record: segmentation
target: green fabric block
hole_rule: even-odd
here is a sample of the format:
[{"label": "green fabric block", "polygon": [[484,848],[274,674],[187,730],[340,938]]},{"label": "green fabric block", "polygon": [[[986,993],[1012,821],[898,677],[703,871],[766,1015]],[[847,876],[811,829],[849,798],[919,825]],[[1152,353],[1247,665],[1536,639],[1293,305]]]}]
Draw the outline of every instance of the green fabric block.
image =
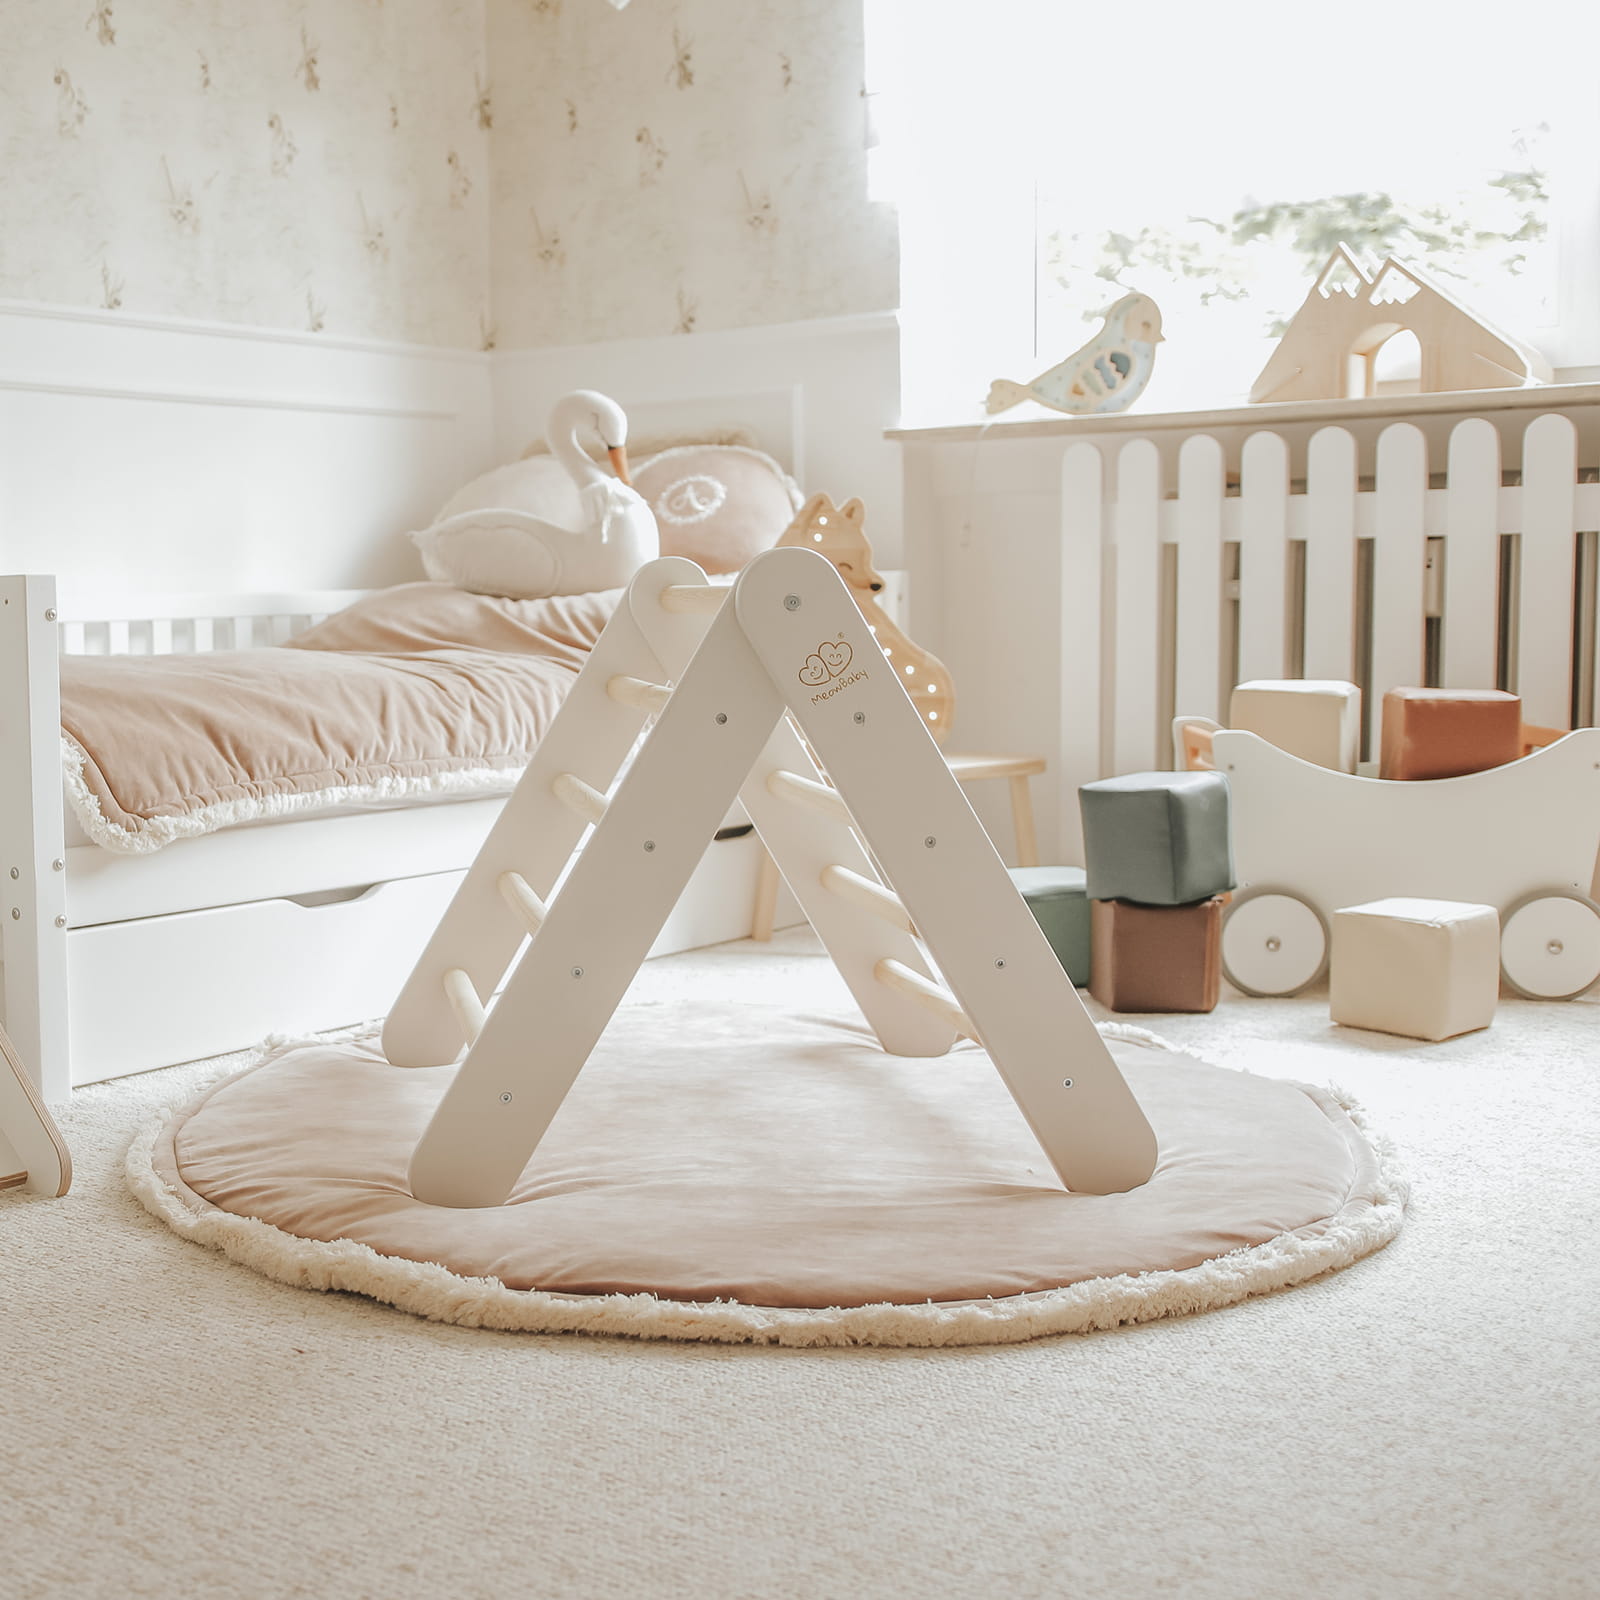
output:
[{"label": "green fabric block", "polygon": [[1083,869],[1072,865],[1007,869],[1073,984],[1083,988],[1090,982],[1091,962],[1090,905],[1086,890],[1086,875]]},{"label": "green fabric block", "polygon": [[1227,778],[1218,772],[1149,772],[1131,774],[1084,785],[1079,789],[1089,897],[1095,900],[1122,900],[1157,906],[1188,905],[1235,888]]}]

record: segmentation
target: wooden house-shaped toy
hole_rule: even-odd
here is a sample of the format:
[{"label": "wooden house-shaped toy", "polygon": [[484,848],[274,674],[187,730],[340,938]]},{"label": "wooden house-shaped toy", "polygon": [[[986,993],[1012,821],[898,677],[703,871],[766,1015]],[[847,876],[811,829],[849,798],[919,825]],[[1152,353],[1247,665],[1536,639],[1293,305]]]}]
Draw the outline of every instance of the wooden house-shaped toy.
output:
[{"label": "wooden house-shaped toy", "polygon": [[1420,393],[1434,393],[1527,386],[1552,380],[1551,368],[1538,352],[1490,327],[1415,267],[1390,256],[1371,274],[1343,243],[1333,252],[1249,393],[1251,403],[1361,397],[1373,394],[1377,352],[1398,332],[1411,331],[1420,346]]}]

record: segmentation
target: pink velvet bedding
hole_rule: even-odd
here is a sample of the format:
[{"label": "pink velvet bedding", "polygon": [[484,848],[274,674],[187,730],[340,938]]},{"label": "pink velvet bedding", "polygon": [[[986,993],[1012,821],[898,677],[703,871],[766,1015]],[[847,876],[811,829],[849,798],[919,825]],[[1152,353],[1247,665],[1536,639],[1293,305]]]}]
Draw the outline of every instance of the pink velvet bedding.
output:
[{"label": "pink velvet bedding", "polygon": [[61,706],[68,800],[89,837],[109,849],[139,853],[239,823],[347,806],[468,797],[508,791],[551,721],[619,599],[621,590],[521,602],[471,594],[441,584],[414,583],[379,592],[307,631],[283,648],[190,655],[63,658]]}]

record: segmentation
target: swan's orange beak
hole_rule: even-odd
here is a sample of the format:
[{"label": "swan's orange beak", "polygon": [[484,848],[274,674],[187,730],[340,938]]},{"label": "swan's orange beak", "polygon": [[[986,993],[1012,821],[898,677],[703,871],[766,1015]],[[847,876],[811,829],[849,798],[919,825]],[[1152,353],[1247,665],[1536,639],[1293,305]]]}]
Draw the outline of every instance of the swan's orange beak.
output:
[{"label": "swan's orange beak", "polygon": [[631,487],[626,450],[624,446],[608,447],[607,453],[617,477],[623,484]]}]

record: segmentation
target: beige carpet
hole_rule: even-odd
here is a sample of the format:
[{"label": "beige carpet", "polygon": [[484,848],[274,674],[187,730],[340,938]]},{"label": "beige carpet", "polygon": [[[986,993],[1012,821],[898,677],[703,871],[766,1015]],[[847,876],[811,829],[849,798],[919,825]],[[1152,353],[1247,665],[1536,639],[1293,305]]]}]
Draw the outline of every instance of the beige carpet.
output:
[{"label": "beige carpet", "polygon": [[[1173,1595],[1207,1597],[1600,1595],[1600,1348],[1593,1333],[1600,1263],[1600,993],[1568,1005],[1505,1001],[1492,1031],[1433,1046],[1331,1028],[1321,999],[1227,999],[1211,1017],[1151,1020],[1164,1035],[1252,1069],[1342,1085],[1398,1143],[1416,1190],[1401,1236],[1377,1255],[1308,1286],[1189,1319],[992,1350],[804,1351],[497,1334],[426,1323],[353,1297],[316,1295],[277,1285],[175,1237],[124,1191],[120,1158],[136,1125],[216,1072],[208,1063],[79,1091],[64,1119],[79,1178],[63,1202],[0,1194],[0,1429],[7,1479],[0,1501],[0,1596],[290,1597],[841,1597]],[[734,945],[651,964],[639,984],[651,997],[741,993],[800,1006],[845,1004],[843,988],[803,934],[769,948]]]}]

